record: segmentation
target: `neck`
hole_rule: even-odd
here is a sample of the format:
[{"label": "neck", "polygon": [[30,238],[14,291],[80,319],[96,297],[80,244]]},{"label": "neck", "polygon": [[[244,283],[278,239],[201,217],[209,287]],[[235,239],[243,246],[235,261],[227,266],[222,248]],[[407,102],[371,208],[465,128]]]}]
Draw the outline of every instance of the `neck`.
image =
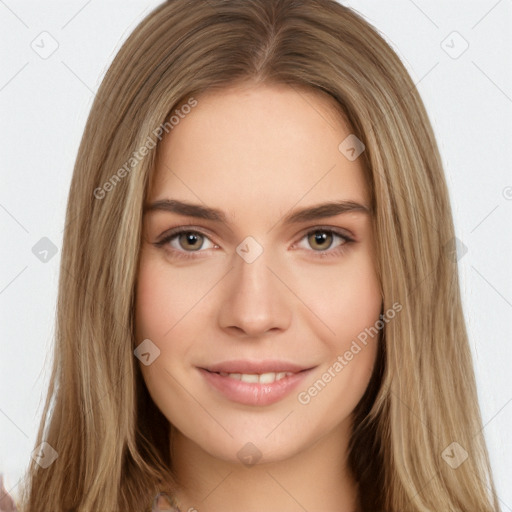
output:
[{"label": "neck", "polygon": [[173,467],[179,486],[176,496],[182,512],[196,510],[200,512],[237,512],[242,509],[246,512],[294,512],[335,510],[339,512],[359,512],[357,485],[347,465],[347,449],[348,433],[347,425],[343,425],[319,440],[315,444],[285,460],[257,464],[250,466],[219,459],[210,455],[197,444],[175,431],[173,446]]}]

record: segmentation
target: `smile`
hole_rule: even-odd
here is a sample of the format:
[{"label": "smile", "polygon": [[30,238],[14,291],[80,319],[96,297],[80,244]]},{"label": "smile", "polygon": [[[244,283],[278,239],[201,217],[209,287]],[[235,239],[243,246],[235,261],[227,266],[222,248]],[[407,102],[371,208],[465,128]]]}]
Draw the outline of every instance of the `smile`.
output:
[{"label": "smile", "polygon": [[[290,365],[268,364],[256,365],[249,363],[242,364],[238,363],[225,364],[209,368],[197,368],[210,389],[224,399],[241,404],[253,406],[264,406],[273,404],[285,398],[296,388],[300,385],[313,369]],[[257,366],[266,368],[258,371]],[[236,366],[239,371],[234,371]],[[277,371],[268,371],[273,369]]]}]

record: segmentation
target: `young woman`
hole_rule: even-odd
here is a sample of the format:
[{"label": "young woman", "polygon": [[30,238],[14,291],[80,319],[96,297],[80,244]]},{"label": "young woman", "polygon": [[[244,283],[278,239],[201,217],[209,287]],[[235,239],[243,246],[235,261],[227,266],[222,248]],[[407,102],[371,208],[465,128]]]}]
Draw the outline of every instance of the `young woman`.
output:
[{"label": "young woman", "polygon": [[40,455],[30,464],[21,511],[142,511],[170,509],[196,511],[493,512],[499,509],[484,441],[458,281],[452,217],[440,156],[423,103],[399,58],[371,26],[353,11],[331,0],[170,0],[151,13],[134,31],[115,58],[97,94],[79,150],[70,191],[62,256],[53,374],[37,442]]}]

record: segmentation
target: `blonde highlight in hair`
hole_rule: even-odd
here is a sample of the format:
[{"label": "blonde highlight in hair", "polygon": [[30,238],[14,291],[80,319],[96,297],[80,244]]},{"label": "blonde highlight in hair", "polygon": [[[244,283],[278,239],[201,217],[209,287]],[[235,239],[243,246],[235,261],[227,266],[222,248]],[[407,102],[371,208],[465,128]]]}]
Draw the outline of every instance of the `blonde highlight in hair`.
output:
[{"label": "blonde highlight in hair", "polygon": [[[111,179],[180,105],[208,90],[220,90],[239,83],[290,85],[299,93],[305,89],[328,96],[366,148],[362,155],[371,196],[378,271],[385,311],[398,301],[404,309],[383,329],[376,367],[366,394],[357,406],[349,460],[357,479],[364,510],[395,512],[494,512],[499,510],[483,435],[475,381],[461,301],[456,260],[452,257],[454,233],[449,197],[437,144],[422,101],[402,62],[382,37],[360,15],[332,0],[168,0],[147,16],[127,39],[111,65],[96,95],[78,152],[69,194],[61,261],[54,356],[50,384],[36,443],[49,442],[59,456],[46,470],[32,460],[27,476],[20,511],[147,511],[156,492],[176,487],[170,448],[171,427],[150,398],[134,355],[134,306],[142,229],[142,212],[157,151],[152,151],[131,166],[100,199],[93,192]],[[440,455],[454,441],[467,450],[468,458],[455,470]]]}]

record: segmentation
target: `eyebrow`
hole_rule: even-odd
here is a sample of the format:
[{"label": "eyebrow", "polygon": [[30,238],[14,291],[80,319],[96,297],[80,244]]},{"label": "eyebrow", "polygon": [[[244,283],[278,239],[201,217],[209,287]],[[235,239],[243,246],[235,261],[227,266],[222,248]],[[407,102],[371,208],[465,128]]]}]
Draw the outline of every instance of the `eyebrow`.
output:
[{"label": "eyebrow", "polygon": [[[359,212],[367,214],[371,214],[371,209],[365,205],[349,200],[336,201],[324,203],[297,210],[295,210],[283,218],[283,224],[292,224],[320,219],[350,212]],[[169,212],[191,217],[225,223],[229,223],[224,212],[217,209],[196,204],[170,199],[164,199],[152,203],[144,207],[144,213],[159,211]]]}]

